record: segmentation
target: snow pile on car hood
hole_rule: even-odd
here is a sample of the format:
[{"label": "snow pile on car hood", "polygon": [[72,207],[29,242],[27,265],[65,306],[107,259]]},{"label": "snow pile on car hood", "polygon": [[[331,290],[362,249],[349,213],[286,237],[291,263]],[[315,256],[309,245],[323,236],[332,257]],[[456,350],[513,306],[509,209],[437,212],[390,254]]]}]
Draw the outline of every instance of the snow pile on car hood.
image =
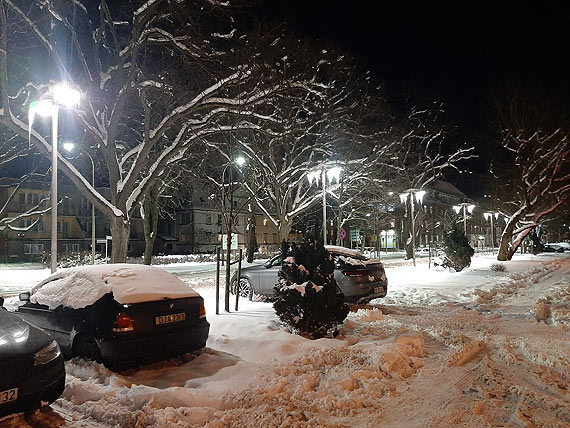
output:
[{"label": "snow pile on car hood", "polygon": [[173,275],[159,268],[144,265],[126,264],[104,264],[64,269],[50,276],[41,282],[31,290],[30,302],[44,304],[53,309],[61,305],[77,309],[82,308],[94,303],[107,293],[112,293],[115,300],[121,304],[131,304],[171,298],[179,298],[199,296],[192,288]]}]

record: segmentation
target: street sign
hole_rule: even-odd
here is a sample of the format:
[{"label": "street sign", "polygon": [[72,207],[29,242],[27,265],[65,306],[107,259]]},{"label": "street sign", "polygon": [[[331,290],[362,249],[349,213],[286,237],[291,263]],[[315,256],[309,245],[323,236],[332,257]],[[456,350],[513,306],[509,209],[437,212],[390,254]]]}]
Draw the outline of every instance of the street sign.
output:
[{"label": "street sign", "polygon": [[[236,233],[232,233],[231,241],[231,245],[230,249],[233,250],[237,250],[238,248],[238,234]],[[225,235],[222,235],[222,249],[225,250],[227,249],[227,235],[223,234]]]},{"label": "street sign", "polygon": [[346,236],[346,231],[343,227],[340,231],[340,239],[344,239]]},{"label": "street sign", "polygon": [[108,241],[105,239],[97,239],[96,242],[98,244],[104,244]]},{"label": "street sign", "polygon": [[359,242],[360,240],[360,229],[351,229],[350,231],[350,235],[351,241],[355,242]]}]

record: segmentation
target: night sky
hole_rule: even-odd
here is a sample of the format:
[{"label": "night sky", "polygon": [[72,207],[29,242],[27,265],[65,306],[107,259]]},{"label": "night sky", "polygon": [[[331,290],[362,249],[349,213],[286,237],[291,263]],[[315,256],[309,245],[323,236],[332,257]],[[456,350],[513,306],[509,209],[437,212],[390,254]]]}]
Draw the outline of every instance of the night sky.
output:
[{"label": "night sky", "polygon": [[[272,0],[262,3],[263,13],[273,19],[286,19],[298,34],[307,35],[347,50],[367,69],[371,70],[390,98],[401,99],[403,94],[418,94],[423,101],[441,101],[458,131],[454,138],[475,145],[485,144],[494,133],[491,102],[508,82],[533,87],[567,98],[568,102],[563,108],[570,107],[570,6],[560,9],[541,4],[531,7],[500,5],[486,7],[478,2],[457,2],[457,6],[441,5],[388,5],[371,1],[338,1],[290,0],[285,2]],[[489,151],[471,166],[477,173],[487,170]],[[456,183],[463,191],[470,192],[474,186],[471,178],[457,177]]]}]

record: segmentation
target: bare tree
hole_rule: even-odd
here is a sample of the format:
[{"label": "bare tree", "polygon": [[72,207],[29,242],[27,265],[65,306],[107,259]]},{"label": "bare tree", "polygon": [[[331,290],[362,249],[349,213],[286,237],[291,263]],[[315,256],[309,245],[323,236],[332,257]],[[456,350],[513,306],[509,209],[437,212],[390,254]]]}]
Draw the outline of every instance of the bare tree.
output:
[{"label": "bare tree", "polygon": [[[172,165],[182,159],[193,141],[204,139],[236,129],[260,129],[265,121],[275,121],[275,109],[264,102],[269,95],[281,89],[283,82],[268,81],[266,68],[262,65],[251,66],[251,57],[241,62],[225,57],[236,37],[231,19],[224,20],[224,29],[217,28],[212,10],[223,8],[225,3],[209,1],[142,0],[129,3],[79,0],[73,2],[14,0],[1,0],[0,82],[2,101],[0,122],[22,136],[28,135],[27,112],[29,101],[45,94],[50,83],[61,79],[81,89],[83,97],[81,108],[72,112],[77,132],[84,132],[105,163],[111,194],[110,201],[102,195],[63,157],[59,157],[60,168],[70,179],[109,219],[113,239],[112,262],[125,262],[131,215],[155,181]],[[46,129],[39,127],[31,132],[31,141],[43,154],[51,153],[51,144],[45,136]],[[26,53],[42,60],[39,64],[30,64],[30,72],[15,73],[16,66]],[[307,82],[290,82],[286,85],[303,88]]]},{"label": "bare tree", "polygon": [[519,87],[511,90],[502,100],[495,103],[498,115],[503,147],[507,153],[501,165],[502,173],[496,177],[509,187],[509,191],[500,193],[503,214],[507,216],[508,220],[502,235],[498,257],[499,260],[510,260],[524,239],[536,229],[539,224],[567,207],[570,194],[570,128],[567,115],[560,111],[558,100],[551,96],[540,95]]}]

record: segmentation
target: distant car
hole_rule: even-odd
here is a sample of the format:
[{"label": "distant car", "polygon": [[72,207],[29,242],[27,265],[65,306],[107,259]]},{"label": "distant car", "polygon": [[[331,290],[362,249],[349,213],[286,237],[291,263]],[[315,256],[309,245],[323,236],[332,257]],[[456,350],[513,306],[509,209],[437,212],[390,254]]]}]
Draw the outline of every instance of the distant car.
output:
[{"label": "distant car", "polygon": [[421,248],[416,250],[416,256],[423,257],[428,257],[430,254],[430,249],[428,248]]},{"label": "distant car", "polygon": [[559,247],[560,247],[565,251],[570,251],[570,243],[566,242],[559,242],[554,245],[557,245]]},{"label": "distant car", "polygon": [[19,299],[26,302],[16,310],[24,319],[44,329],[57,341],[66,359],[77,356],[104,363],[108,367],[116,370],[126,367],[172,357],[205,347],[209,332],[203,298],[189,286],[173,275],[159,268],[144,265],[108,264],[77,267],[59,271],[41,282],[28,293],[22,293]]},{"label": "distant car", "polygon": [[[387,280],[383,265],[379,260],[369,259],[357,250],[334,246],[324,246],[333,257],[335,265],[334,276],[337,284],[345,297],[345,302],[356,303],[366,303],[373,299],[385,297],[387,293]],[[240,296],[251,298],[256,295],[272,298],[274,294],[274,287],[278,282],[278,273],[281,267],[281,255],[277,255],[262,265],[252,266],[242,269],[239,284]],[[237,271],[232,277],[230,291],[235,295],[237,277]]]},{"label": "distant car", "polygon": [[7,311],[3,306],[4,299],[0,296],[0,418],[13,413],[20,413],[38,408],[45,404],[55,401],[63,392],[65,385],[65,373],[63,356],[57,344],[48,334],[26,322],[20,317],[13,313]]},{"label": "distant car", "polygon": [[544,247],[543,252],[551,252],[562,253],[564,252],[564,248],[563,247],[556,244],[546,244]]}]

